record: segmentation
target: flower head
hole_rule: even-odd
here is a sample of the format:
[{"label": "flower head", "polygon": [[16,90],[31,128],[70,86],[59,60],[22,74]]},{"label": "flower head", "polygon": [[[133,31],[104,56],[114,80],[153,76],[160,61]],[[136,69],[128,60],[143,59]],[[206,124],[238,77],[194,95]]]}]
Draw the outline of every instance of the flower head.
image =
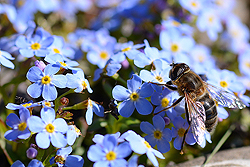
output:
[{"label": "flower head", "polygon": [[112,167],[121,166],[125,166],[127,165],[127,161],[123,158],[125,158],[131,154],[131,152],[132,152],[128,142],[124,142],[119,144],[118,143],[117,139],[112,135],[107,134],[107,135],[104,136],[103,141],[101,145],[97,144],[90,146],[90,147],[87,154],[88,158],[92,161],[95,162],[94,166],[108,166]]},{"label": "flower head", "polygon": [[51,142],[53,146],[60,148],[66,146],[67,142],[67,141],[64,135],[67,132],[68,126],[65,120],[61,118],[59,118],[55,119],[55,112],[53,108],[42,108],[41,113],[41,118],[37,116],[31,116],[29,120],[28,121],[28,127],[29,125],[31,131],[37,134],[35,139],[38,146],[41,148],[45,149],[49,147],[50,143]]},{"label": "flower head", "polygon": [[118,111],[120,115],[124,117],[128,117],[131,116],[135,108],[136,108],[139,113],[143,115],[147,115],[151,113],[153,108],[150,102],[144,98],[151,96],[153,92],[151,85],[146,83],[142,84],[142,81],[140,77],[134,74],[131,80],[127,81],[128,90],[124,87],[119,85],[115,86],[112,92],[113,96],[113,98],[119,101],[123,101],[118,107]]}]

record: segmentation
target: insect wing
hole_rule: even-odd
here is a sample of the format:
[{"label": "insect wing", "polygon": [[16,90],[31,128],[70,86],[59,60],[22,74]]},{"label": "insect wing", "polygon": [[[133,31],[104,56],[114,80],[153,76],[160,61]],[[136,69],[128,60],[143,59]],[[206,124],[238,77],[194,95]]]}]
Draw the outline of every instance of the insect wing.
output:
[{"label": "insect wing", "polygon": [[204,82],[204,85],[205,83],[207,89],[215,100],[221,105],[226,107],[233,108],[237,108],[241,109],[246,107],[246,105],[237,97],[231,92],[229,92],[223,89],[212,85],[208,83]]},{"label": "insect wing", "polygon": [[203,106],[200,102],[195,102],[190,98],[188,94],[185,93],[185,98],[189,115],[189,118],[191,121],[190,125],[193,133],[193,135],[196,141],[199,145],[201,145],[205,139],[204,135],[205,133],[206,128],[205,127],[205,121],[206,119],[205,110]]}]

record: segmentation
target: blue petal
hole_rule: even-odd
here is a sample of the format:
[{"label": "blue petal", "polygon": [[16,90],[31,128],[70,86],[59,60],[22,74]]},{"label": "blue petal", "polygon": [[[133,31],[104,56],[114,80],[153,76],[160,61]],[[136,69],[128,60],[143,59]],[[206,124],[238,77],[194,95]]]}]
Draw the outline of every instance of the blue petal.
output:
[{"label": "blue petal", "polygon": [[53,108],[42,108],[41,112],[40,112],[42,120],[47,124],[52,123],[53,119],[54,121],[56,116],[55,113],[55,112]]},{"label": "blue petal", "polygon": [[90,147],[87,153],[87,155],[88,159],[94,162],[98,161],[104,158],[105,157],[105,153],[102,149],[102,146],[100,145],[94,145],[90,146]]},{"label": "blue petal", "polygon": [[70,167],[71,166],[78,167],[82,167],[84,163],[84,159],[80,156],[78,155],[70,155],[66,158],[65,165],[66,166]]},{"label": "blue petal", "polygon": [[51,142],[54,147],[61,148],[66,146],[67,145],[67,141],[65,137],[62,133],[58,132],[54,132],[56,133],[52,133],[51,136]]},{"label": "blue petal", "polygon": [[48,76],[56,74],[60,69],[60,67],[56,65],[55,65],[50,64],[46,66],[44,70],[45,75],[50,75]]},{"label": "blue petal", "polygon": [[27,167],[44,167],[43,163],[40,161],[36,159],[35,159],[31,160],[31,161],[28,165]]},{"label": "blue petal", "polygon": [[42,87],[41,82],[38,82],[34,83],[27,88],[27,92],[30,96],[34,98],[38,98],[42,93]]},{"label": "blue petal", "polygon": [[150,144],[151,147],[153,147],[157,144],[157,140],[154,136],[154,134],[149,134],[151,135],[148,135],[144,137],[146,141]]},{"label": "blue petal", "polygon": [[30,58],[34,56],[34,51],[30,49],[20,49],[19,51],[21,55],[25,57]]},{"label": "blue petal", "polygon": [[117,141],[115,137],[111,135],[107,134],[109,135],[105,135],[103,140],[103,144],[104,150],[111,151],[109,150],[114,150],[115,146],[116,148],[117,142]]},{"label": "blue petal", "polygon": [[57,131],[63,133],[63,134],[67,132],[68,128],[68,126],[65,120],[61,118],[58,118],[53,121],[54,128],[55,126],[55,131]]},{"label": "blue petal", "polygon": [[130,95],[131,94],[129,90],[124,87],[120,85],[116,85],[113,89],[112,92],[113,98],[119,101],[122,101],[128,99]]},{"label": "blue petal", "polygon": [[27,124],[28,122],[28,126],[31,131],[37,133],[35,132],[40,132],[44,130],[46,125],[45,124],[41,118],[37,116],[32,116],[28,119]]},{"label": "blue petal", "polygon": [[17,126],[20,122],[20,120],[16,114],[12,113],[11,113],[7,116],[6,120],[6,124],[12,128],[15,126],[13,125]]},{"label": "blue petal", "polygon": [[143,121],[142,123],[141,121],[140,127],[141,131],[147,134],[153,134],[155,129],[153,125],[148,122]]},{"label": "blue petal", "polygon": [[153,107],[149,101],[145,99],[141,98],[139,100],[135,102],[135,106],[139,114],[143,115],[147,115],[151,113],[153,109]]},{"label": "blue petal", "polygon": [[177,137],[174,141],[174,148],[178,150],[182,149],[181,148],[182,143],[183,141],[183,137],[181,137],[177,136]]},{"label": "blue petal", "polygon": [[67,147],[58,149],[57,153],[55,154],[65,156],[69,155],[72,151],[72,147],[70,146]]},{"label": "blue petal", "polygon": [[169,142],[172,140],[172,131],[170,129],[166,128],[163,130],[163,136],[164,140],[165,140]]},{"label": "blue petal", "polygon": [[159,115],[155,115],[153,118],[153,124],[156,129],[163,131],[163,130],[165,127],[165,122],[163,118]]},{"label": "blue petal", "polygon": [[153,164],[154,166],[158,166],[158,162],[154,154],[152,153],[154,152],[148,151],[147,150],[146,154],[149,159]]},{"label": "blue petal", "polygon": [[61,88],[65,88],[67,83],[67,79],[65,75],[54,75],[53,78],[52,83],[57,87]]},{"label": "blue petal", "polygon": [[49,84],[47,85],[43,85],[42,97],[46,100],[51,101],[56,99],[57,98],[57,94],[58,94],[56,89],[54,85]]},{"label": "blue petal", "polygon": [[15,161],[11,166],[12,167],[25,167],[25,165],[19,160]]},{"label": "blue petal", "polygon": [[93,108],[92,107],[88,107],[87,112],[86,110],[86,115],[85,116],[87,124],[90,125],[92,124],[93,112]]},{"label": "blue petal", "polygon": [[1,64],[6,67],[13,69],[14,69],[14,65],[11,61],[0,55],[0,64]]},{"label": "blue petal", "polygon": [[133,78],[127,81],[127,85],[128,89],[132,91],[133,92],[134,92],[141,87],[142,81],[140,77],[138,75],[134,74],[133,73],[132,77]]},{"label": "blue petal", "polygon": [[27,76],[26,74],[27,79],[28,79],[32,82],[36,82],[40,80],[41,80],[44,75],[41,69],[35,66],[31,67],[27,73]]},{"label": "blue petal", "polygon": [[151,84],[147,83],[143,83],[145,84],[142,84],[140,91],[139,89],[138,92],[140,95],[140,97],[144,98],[148,97],[152,95],[154,91],[152,87],[151,88]]},{"label": "blue petal", "polygon": [[98,104],[94,102],[92,103],[93,105],[93,112],[97,115],[101,117],[104,117],[104,110],[103,106]]},{"label": "blue petal", "polygon": [[118,111],[121,116],[126,117],[130,117],[134,111],[135,107],[133,102],[130,100],[126,100],[122,102],[118,107]]},{"label": "blue petal", "polygon": [[19,132],[18,138],[21,139],[27,139],[31,134],[28,128],[24,129],[26,130],[20,131]]},{"label": "blue petal", "polygon": [[49,133],[45,132],[41,132],[37,134],[35,138],[36,139],[36,143],[39,147],[43,149],[47,149],[49,147],[50,143]]},{"label": "blue petal", "polygon": [[67,138],[67,142],[69,145],[73,145],[75,141],[77,136],[75,130],[76,129],[71,129],[73,130],[68,130],[66,134]]},{"label": "blue petal", "polygon": [[12,141],[16,140],[19,133],[19,131],[17,130],[7,130],[9,131],[5,132],[4,136],[7,140]]},{"label": "blue petal", "polygon": [[50,37],[49,37],[42,41],[41,44],[43,48],[47,48],[48,47],[53,43],[54,39],[52,36]]},{"label": "blue petal", "polygon": [[23,35],[21,35],[16,39],[15,44],[18,48],[25,48],[29,47],[29,43],[27,41],[26,37]]},{"label": "blue petal", "polygon": [[157,146],[158,150],[162,153],[165,153],[169,151],[170,150],[170,146],[169,142],[167,142],[164,140],[159,140],[157,144]]},{"label": "blue petal", "polygon": [[124,142],[120,144],[119,144],[116,149],[117,157],[118,158],[125,158],[130,155],[132,151],[128,142]]}]

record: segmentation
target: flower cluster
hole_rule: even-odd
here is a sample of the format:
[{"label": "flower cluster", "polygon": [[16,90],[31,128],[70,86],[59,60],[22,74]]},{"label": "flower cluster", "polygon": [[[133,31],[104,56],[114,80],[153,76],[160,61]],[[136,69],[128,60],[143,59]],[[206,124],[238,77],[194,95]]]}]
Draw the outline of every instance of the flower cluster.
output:
[{"label": "flower cluster", "polygon": [[[229,112],[223,107],[228,107],[226,100],[249,107],[250,99],[250,58],[249,29],[233,11],[238,2],[234,0],[180,0],[176,1],[132,0],[93,1],[89,0],[35,0],[14,0],[0,3],[0,18],[1,22],[0,41],[0,98],[1,120],[6,120],[6,124],[0,124],[0,130],[6,140],[2,148],[11,166],[47,166],[56,165],[60,167],[83,166],[105,166],[109,167],[122,166],[166,166],[168,161],[163,155],[172,154],[171,149],[184,151],[189,148],[200,150],[206,146],[206,142],[212,143],[211,135],[200,123],[206,124],[206,118],[210,115],[203,110],[208,104],[194,97],[190,100],[186,93],[182,94],[185,88],[176,91],[178,87],[168,74],[175,63],[186,63],[192,71],[201,77],[207,87],[206,95],[210,98],[224,96],[219,93],[209,91],[208,85],[212,85],[227,93],[225,99],[214,98],[214,106],[217,110],[216,116],[219,122],[229,117]],[[196,122],[189,117],[193,114],[191,110],[196,110],[197,118]],[[197,133],[197,127],[203,127],[204,133]],[[26,159],[33,159],[28,161],[20,154],[26,154]],[[178,75],[183,71],[173,71]],[[232,96],[238,100],[233,101]]]}]

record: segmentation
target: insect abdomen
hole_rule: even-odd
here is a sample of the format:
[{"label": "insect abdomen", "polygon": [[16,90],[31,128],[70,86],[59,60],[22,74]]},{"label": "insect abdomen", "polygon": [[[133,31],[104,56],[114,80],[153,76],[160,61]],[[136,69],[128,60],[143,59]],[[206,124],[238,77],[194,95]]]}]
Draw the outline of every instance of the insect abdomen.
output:
[{"label": "insect abdomen", "polygon": [[217,123],[217,110],[216,105],[214,101],[207,92],[203,92],[205,93],[198,99],[197,100],[201,102],[203,105],[205,109],[206,118],[205,125],[206,128],[208,132],[211,132],[215,127]]}]

